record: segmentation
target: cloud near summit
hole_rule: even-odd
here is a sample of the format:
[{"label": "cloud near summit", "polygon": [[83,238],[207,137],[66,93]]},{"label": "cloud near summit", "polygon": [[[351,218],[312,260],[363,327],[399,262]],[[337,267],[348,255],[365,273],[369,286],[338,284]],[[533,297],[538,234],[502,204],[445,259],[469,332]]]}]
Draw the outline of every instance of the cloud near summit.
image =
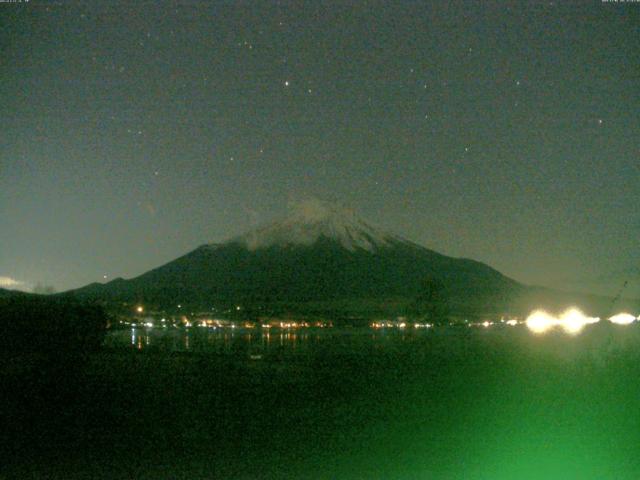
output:
[{"label": "cloud near summit", "polygon": [[16,288],[23,287],[25,286],[25,282],[19,281],[10,277],[6,276],[0,276],[0,288]]}]

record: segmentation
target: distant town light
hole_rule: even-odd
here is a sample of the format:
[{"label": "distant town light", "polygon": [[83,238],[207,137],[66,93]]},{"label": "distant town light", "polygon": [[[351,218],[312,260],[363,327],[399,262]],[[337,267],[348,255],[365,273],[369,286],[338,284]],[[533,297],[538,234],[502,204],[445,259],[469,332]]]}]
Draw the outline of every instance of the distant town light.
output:
[{"label": "distant town light", "polygon": [[138,306],[136,309],[137,312],[139,313],[143,313],[144,311],[144,310],[143,306]]}]

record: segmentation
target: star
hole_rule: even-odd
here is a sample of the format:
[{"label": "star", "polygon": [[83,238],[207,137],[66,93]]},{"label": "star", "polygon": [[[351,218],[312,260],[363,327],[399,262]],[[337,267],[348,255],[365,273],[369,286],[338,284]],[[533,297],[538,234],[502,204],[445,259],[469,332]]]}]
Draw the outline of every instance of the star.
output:
[{"label": "star", "polygon": [[287,79],[284,83],[285,87],[287,87],[291,84],[290,83]]},{"label": "star", "polygon": [[598,124],[601,125],[603,124],[603,120],[602,119],[598,119]]}]

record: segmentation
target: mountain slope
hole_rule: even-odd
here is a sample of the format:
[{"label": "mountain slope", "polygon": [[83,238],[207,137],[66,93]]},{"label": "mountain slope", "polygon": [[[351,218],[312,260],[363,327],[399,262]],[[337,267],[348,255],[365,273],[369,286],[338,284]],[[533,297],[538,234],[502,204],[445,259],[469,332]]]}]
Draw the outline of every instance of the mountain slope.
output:
[{"label": "mountain slope", "polygon": [[165,308],[174,308],[178,304],[188,305],[193,309],[209,309],[211,305],[228,304],[286,305],[289,309],[303,311],[312,304],[330,310],[338,303],[358,311],[357,305],[368,304],[367,309],[383,309],[384,305],[405,304],[419,295],[427,280],[432,279],[441,284],[454,310],[504,310],[514,296],[523,290],[522,286],[486,265],[472,260],[448,257],[371,226],[346,209],[317,201],[302,203],[295,212],[284,220],[232,239],[224,243],[204,245],[177,259],[131,280],[117,279],[106,284],[93,284],[75,291],[79,296],[110,301],[139,301]]}]

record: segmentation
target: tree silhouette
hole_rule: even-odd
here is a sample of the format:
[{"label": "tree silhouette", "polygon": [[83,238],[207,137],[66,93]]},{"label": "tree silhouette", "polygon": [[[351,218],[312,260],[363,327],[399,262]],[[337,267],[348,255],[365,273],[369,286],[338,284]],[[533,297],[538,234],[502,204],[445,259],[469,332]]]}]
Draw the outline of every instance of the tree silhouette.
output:
[{"label": "tree silhouette", "polygon": [[449,305],[448,298],[444,284],[440,279],[428,275],[421,283],[421,286],[415,299],[410,305],[408,315],[417,321],[421,321],[438,324],[448,323]]}]

